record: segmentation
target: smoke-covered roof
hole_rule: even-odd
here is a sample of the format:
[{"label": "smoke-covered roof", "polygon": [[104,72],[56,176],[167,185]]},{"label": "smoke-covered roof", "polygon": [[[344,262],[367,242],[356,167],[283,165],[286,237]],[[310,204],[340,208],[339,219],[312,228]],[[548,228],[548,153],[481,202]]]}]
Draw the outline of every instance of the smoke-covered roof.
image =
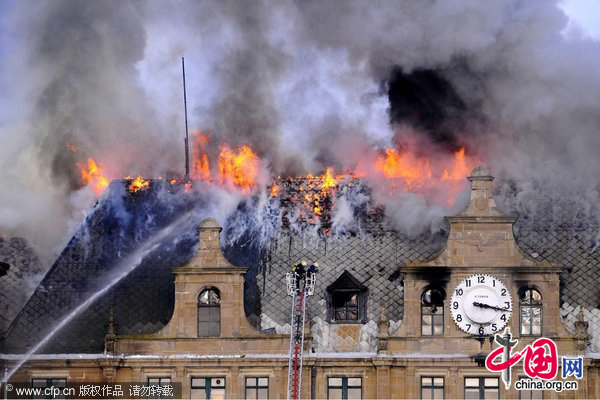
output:
[{"label": "smoke-covered roof", "polygon": [[[374,306],[369,312],[369,319],[376,319],[379,304],[390,304],[387,311],[389,319],[401,320],[403,296],[398,268],[408,262],[426,261],[444,244],[446,232],[406,236],[381,223],[380,228],[331,236],[281,229],[268,242],[266,246],[252,241],[253,231],[239,236],[239,230],[224,229],[224,254],[233,264],[248,267],[245,288],[245,309],[250,321],[260,328],[266,328],[265,315],[274,325],[283,326],[288,322],[287,295],[282,288],[279,272],[288,268],[290,262],[302,257],[321,261],[324,268],[321,273],[322,289],[335,280],[343,270],[348,270],[369,288]],[[7,353],[22,353],[41,340],[47,331],[103,284],[102,277],[156,231],[203,202],[203,194],[191,196],[156,188],[140,193],[129,193],[119,181],[113,183],[63,251],[11,325],[2,352]],[[103,351],[109,308],[113,305],[116,332],[120,335],[143,334],[157,331],[169,321],[174,307],[174,277],[170,269],[190,262],[197,244],[197,225],[178,233],[178,240],[168,241],[145,257],[138,267],[66,326],[40,352],[45,353],[98,353]],[[586,317],[591,320],[592,344],[598,348],[596,327],[600,326],[600,253],[595,251],[597,230],[590,222],[576,226],[554,223],[550,220],[520,218],[515,225],[515,236],[524,252],[539,260],[547,260],[564,268],[561,277],[561,302],[565,321],[572,321],[575,307],[581,304],[586,310]],[[323,304],[315,301],[309,314],[321,317]],[[238,213],[249,213],[247,204],[238,208]],[[14,303],[9,311],[15,315],[20,305]],[[238,222],[243,218],[235,214],[231,219]],[[234,241],[227,239],[235,233]]]},{"label": "smoke-covered roof", "polygon": [[6,276],[2,276],[0,280],[0,338],[2,338],[7,331],[10,324],[17,315],[39,282],[43,277],[43,268],[33,250],[30,248],[25,239],[16,237],[8,239],[0,238],[0,261],[8,263],[10,267],[7,272]]}]

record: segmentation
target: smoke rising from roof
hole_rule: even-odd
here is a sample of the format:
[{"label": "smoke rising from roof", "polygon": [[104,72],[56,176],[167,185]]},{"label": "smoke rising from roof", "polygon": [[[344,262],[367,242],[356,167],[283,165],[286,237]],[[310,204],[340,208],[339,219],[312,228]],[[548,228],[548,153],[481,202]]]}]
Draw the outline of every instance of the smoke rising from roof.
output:
[{"label": "smoke rising from roof", "polygon": [[[600,101],[600,44],[587,37],[563,37],[568,18],[552,1],[442,1],[316,1],[248,2],[234,1],[88,2],[84,1],[9,2],[2,20],[4,65],[0,71],[0,82],[6,97],[0,112],[0,183],[0,234],[26,236],[47,260],[77,225],[94,198],[88,189],[81,187],[74,164],[87,156],[101,160],[109,176],[166,176],[183,170],[182,141],[183,115],[179,58],[185,54],[191,130],[200,130],[233,145],[249,144],[268,165],[272,174],[322,172],[326,166],[354,166],[371,149],[415,140],[432,160],[461,144],[483,161],[500,180],[497,188],[505,210],[535,213],[537,205],[549,198],[568,206],[569,210],[554,210],[558,220],[596,215],[598,200]],[[433,209],[422,196],[409,193],[384,202],[402,230],[423,230],[448,210]],[[81,148],[77,155],[65,149],[67,142]]]}]

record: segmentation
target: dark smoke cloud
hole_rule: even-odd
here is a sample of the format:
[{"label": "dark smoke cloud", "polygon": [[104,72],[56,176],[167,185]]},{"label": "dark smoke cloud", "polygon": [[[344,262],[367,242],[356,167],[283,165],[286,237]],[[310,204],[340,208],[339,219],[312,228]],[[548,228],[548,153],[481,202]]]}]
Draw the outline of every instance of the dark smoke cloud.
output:
[{"label": "dark smoke cloud", "polygon": [[434,70],[415,70],[410,73],[404,73],[400,68],[393,72],[388,84],[388,95],[390,102],[390,117],[392,122],[400,124],[404,123],[414,126],[431,138],[433,142],[447,147],[451,151],[456,151],[465,144],[459,143],[456,136],[457,131],[464,131],[466,122],[473,118],[466,105],[449,82]]},{"label": "dark smoke cloud", "polygon": [[[8,100],[0,113],[0,182],[5,189],[0,194],[0,233],[25,235],[50,257],[75,227],[95,197],[81,183],[73,164],[88,155],[102,162],[109,176],[144,175],[163,176],[182,171],[183,111],[181,93],[180,56],[186,55],[190,128],[211,134],[213,147],[225,140],[233,145],[250,144],[276,174],[322,171],[327,166],[353,166],[375,150],[416,136],[433,159],[463,145],[485,162],[498,177],[498,190],[508,211],[534,210],[533,205],[554,198],[585,210],[585,215],[596,215],[598,200],[600,101],[600,44],[587,37],[566,37],[561,33],[569,21],[555,3],[546,0],[442,1],[244,1],[61,1],[15,1],[3,6],[4,59],[0,81]],[[386,204],[403,230],[423,230],[449,209],[432,208],[423,195],[405,194]],[[69,142],[82,148],[77,155],[64,149]]]}]

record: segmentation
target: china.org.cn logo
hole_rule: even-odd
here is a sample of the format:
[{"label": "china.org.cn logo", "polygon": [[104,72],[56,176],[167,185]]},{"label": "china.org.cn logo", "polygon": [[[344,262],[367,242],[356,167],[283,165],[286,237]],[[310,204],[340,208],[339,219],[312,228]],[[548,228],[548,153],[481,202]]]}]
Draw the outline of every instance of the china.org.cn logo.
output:
[{"label": "china.org.cn logo", "polygon": [[[515,388],[519,390],[554,390],[558,392],[565,390],[578,390],[578,381],[566,381],[554,380],[557,376],[559,365],[559,359],[555,342],[548,338],[539,338],[519,352],[512,352],[518,343],[517,339],[513,340],[508,326],[502,334],[495,334],[495,342],[500,345],[486,357],[485,365],[490,372],[501,372],[506,389],[509,389],[511,380],[511,367],[523,359],[523,370],[530,379],[520,379],[515,384]],[[573,376],[577,379],[581,379],[583,375],[583,357],[561,357],[562,364],[561,375],[563,379]],[[500,356],[502,361],[497,360]]]}]

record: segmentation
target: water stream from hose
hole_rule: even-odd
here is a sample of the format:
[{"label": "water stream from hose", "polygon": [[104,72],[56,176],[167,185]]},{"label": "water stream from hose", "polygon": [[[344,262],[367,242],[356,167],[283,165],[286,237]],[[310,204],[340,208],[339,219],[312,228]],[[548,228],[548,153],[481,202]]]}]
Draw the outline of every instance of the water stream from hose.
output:
[{"label": "water stream from hose", "polygon": [[104,294],[139,266],[144,258],[162,244],[163,240],[178,229],[191,226],[195,219],[189,217],[194,211],[189,211],[169,225],[163,228],[154,234],[131,254],[124,258],[108,277],[108,283],[100,289],[92,294],[82,303],[65,316],[60,321],[43,339],[30,349],[17,363],[12,369],[8,371],[2,379],[1,383],[6,383],[21,367],[26,362],[60,330]]}]

